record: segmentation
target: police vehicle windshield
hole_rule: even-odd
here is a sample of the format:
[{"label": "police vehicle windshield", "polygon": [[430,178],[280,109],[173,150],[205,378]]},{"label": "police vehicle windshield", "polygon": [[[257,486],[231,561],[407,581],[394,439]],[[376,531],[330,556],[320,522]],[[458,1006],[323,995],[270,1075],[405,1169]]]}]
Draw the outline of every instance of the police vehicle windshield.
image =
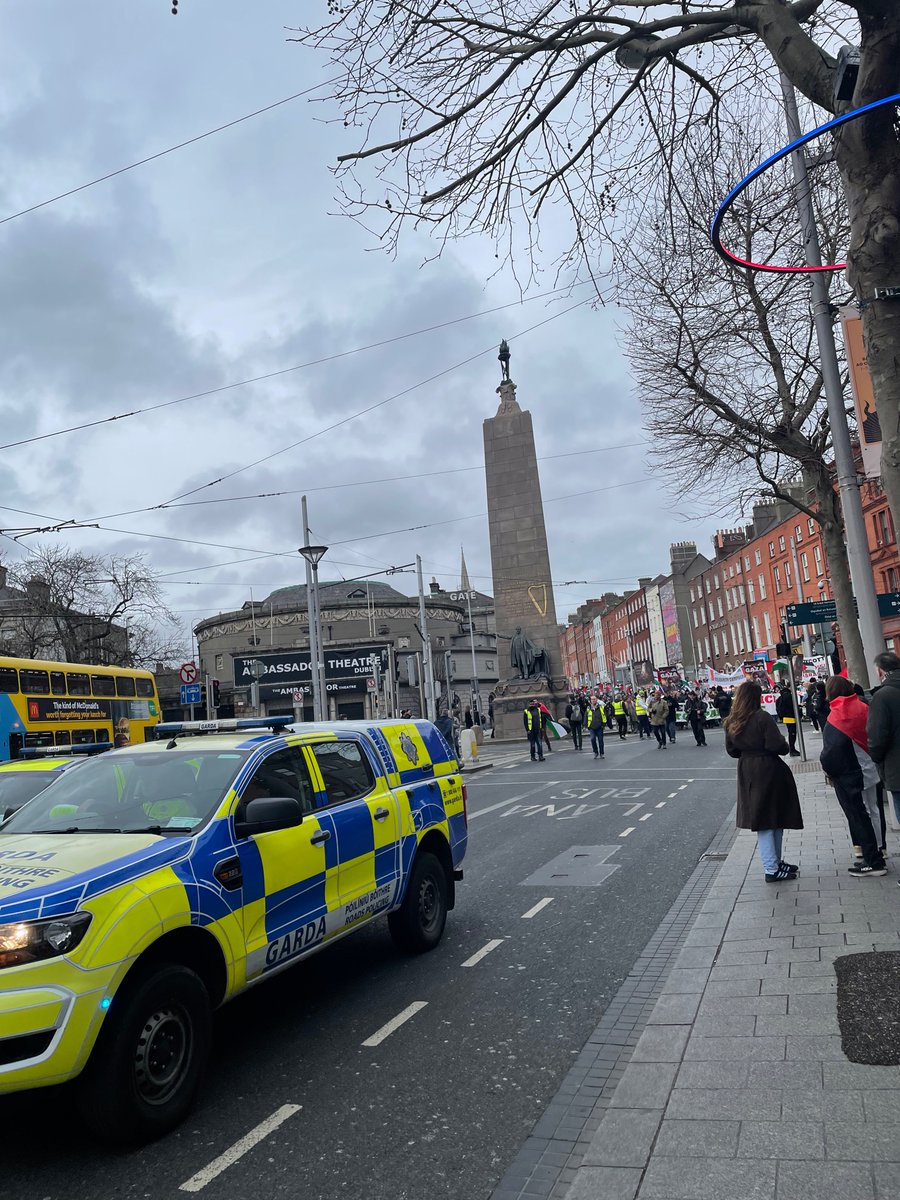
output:
[{"label": "police vehicle windshield", "polygon": [[188,752],[136,753],[118,751],[87,761],[76,770],[64,772],[48,790],[0,825],[0,835],[31,833],[124,833],[147,832],[170,836],[195,833],[212,817],[248,755],[245,750],[207,751],[192,748]]},{"label": "police vehicle windshield", "polygon": [[62,776],[50,771],[39,771],[31,770],[18,772],[6,771],[0,772],[0,820],[6,811],[17,810]]}]

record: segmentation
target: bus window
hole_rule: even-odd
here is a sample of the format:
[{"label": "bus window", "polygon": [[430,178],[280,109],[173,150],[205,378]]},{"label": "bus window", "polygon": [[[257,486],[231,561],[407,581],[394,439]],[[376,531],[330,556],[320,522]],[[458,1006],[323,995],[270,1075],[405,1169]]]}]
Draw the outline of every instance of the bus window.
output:
[{"label": "bus window", "polygon": [[56,695],[66,695],[67,690],[66,685],[66,678],[64,672],[60,671],[50,671],[50,686],[51,694]]},{"label": "bus window", "polygon": [[94,696],[103,697],[115,696],[115,682],[113,677],[109,676],[95,675],[91,675],[92,692]]},{"label": "bus window", "polygon": [[0,693],[17,693],[19,690],[18,673],[15,668],[5,667],[0,667]]},{"label": "bus window", "polygon": [[55,743],[59,746],[67,746],[71,745],[71,736],[68,730],[58,730],[55,735]]},{"label": "bus window", "polygon": [[[75,730],[72,733],[72,745],[93,744],[95,739],[93,730],[87,729]],[[103,741],[107,740],[104,735]]]},{"label": "bus window", "polygon": [[145,678],[139,677],[136,680],[136,684],[137,696],[145,698],[154,698],[155,694],[153,680]]},{"label": "bus window", "polygon": [[48,671],[42,670],[36,670],[23,668],[20,672],[21,690],[27,694],[47,695],[50,691]]},{"label": "bus window", "polygon": [[26,733],[24,743],[25,747],[45,747],[54,745],[54,736],[51,731],[36,733]]},{"label": "bus window", "polygon": [[68,673],[68,691],[69,695],[80,696],[90,696],[90,680],[88,674],[78,673]]},{"label": "bus window", "polygon": [[116,690],[116,694],[120,697],[134,697],[136,693],[135,679],[130,677],[120,676],[115,678]]},{"label": "bus window", "polygon": [[20,757],[23,744],[23,736],[18,733],[11,733],[9,736],[9,742],[10,760],[15,760]]}]

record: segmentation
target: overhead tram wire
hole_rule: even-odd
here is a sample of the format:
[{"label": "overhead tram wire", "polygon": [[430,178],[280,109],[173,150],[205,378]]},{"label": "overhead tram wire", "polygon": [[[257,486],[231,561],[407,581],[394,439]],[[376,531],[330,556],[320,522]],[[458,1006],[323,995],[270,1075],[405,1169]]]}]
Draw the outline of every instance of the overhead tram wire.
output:
[{"label": "overhead tram wire", "polygon": [[[286,497],[324,491],[405,481],[484,470],[484,464],[474,466],[444,469],[405,475],[314,486],[270,492],[179,502],[149,506],[102,515],[93,519],[100,521],[154,512],[161,512],[190,507]],[[616,444],[584,450],[566,452],[538,457],[536,461],[541,462],[637,447],[647,444],[646,438],[636,442]]]},{"label": "overhead tram wire", "polygon": [[322,357],[182,396],[166,401],[39,434],[0,445],[0,450],[7,450],[98,427],[202,399],[320,365],[457,325],[540,299],[561,298],[575,288],[586,286],[591,281],[582,281],[571,285],[555,289],[457,318]]},{"label": "overhead tram wire", "polygon": [[[157,507],[162,508],[224,482],[328,433],[349,423],[415,391],[490,353],[496,348],[492,345],[396,393],[345,417],[292,443],[212,480],[177,495]],[[580,308],[590,301],[586,298],[548,317],[528,328],[510,336],[507,340],[511,341],[524,336],[547,324]]]},{"label": "overhead tram wire", "polygon": [[16,212],[0,218],[0,225],[8,223],[62,200],[80,193],[90,188],[199,142],[218,133],[222,132],[328,86],[335,81],[323,81],[323,82],[278,100],[195,136],[82,184]]}]

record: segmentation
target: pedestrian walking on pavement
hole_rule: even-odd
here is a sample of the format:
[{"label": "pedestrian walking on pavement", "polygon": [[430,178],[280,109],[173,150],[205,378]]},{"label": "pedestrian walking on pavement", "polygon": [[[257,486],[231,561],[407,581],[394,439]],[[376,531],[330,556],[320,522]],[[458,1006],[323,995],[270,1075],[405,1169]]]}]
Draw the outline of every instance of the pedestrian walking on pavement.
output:
[{"label": "pedestrian walking on pavement", "polygon": [[625,741],[628,723],[628,719],[625,702],[624,698],[619,694],[613,703],[613,711],[617,725],[619,738]]},{"label": "pedestrian walking on pavement", "polygon": [[806,716],[812,725],[814,731],[818,732],[820,728],[816,704],[817,698],[817,691],[814,684],[810,684],[806,694],[805,704],[804,705]]},{"label": "pedestrian walking on pavement", "polygon": [[787,736],[790,756],[799,756],[799,751],[796,750],[796,740],[797,736],[796,721],[794,714],[793,700],[790,687],[786,684],[781,687],[776,703],[776,714],[783,722]]},{"label": "pedestrian walking on pavement", "polygon": [[797,865],[785,862],[781,856],[784,829],[803,829],[803,822],[795,780],[790,768],[781,759],[788,754],[788,746],[772,717],[761,708],[762,690],[758,684],[748,681],[738,687],[734,695],[732,709],[725,724],[727,753],[738,760],[737,783],[737,827],[757,832],[758,850],[767,883],[796,879],[799,869]]},{"label": "pedestrian walking on pavement", "polygon": [[695,738],[696,746],[706,746],[705,729],[706,703],[700,696],[693,692],[689,692],[685,705],[685,713]]},{"label": "pedestrian walking on pavement", "polygon": [[649,709],[649,722],[658,744],[658,749],[665,749],[667,744],[666,737],[666,728],[669,712],[668,702],[658,693],[651,701]]},{"label": "pedestrian walking on pavement", "polygon": [[584,715],[581,703],[578,697],[574,697],[572,701],[566,706],[565,715],[569,722],[571,734],[573,739],[574,750],[582,750],[583,723]]},{"label": "pedestrian walking on pavement", "polygon": [[[886,875],[885,859],[881,850],[881,814],[878,803],[879,780],[877,768],[869,755],[866,731],[868,708],[855,692],[853,684],[846,678],[835,676],[826,684],[826,695],[830,705],[830,713],[823,730],[823,748],[820,754],[820,762],[835,791],[838,801],[847,820],[853,844],[861,849],[862,862],[849,867],[849,873],[856,877]],[[878,815],[873,819],[872,810]]]},{"label": "pedestrian walking on pavement", "polygon": [[548,752],[552,752],[552,747],[549,734],[549,723],[552,719],[552,715],[548,707],[542,702],[538,702],[543,718],[543,738]]},{"label": "pedestrian walking on pavement", "polygon": [[636,708],[634,699],[631,695],[627,695],[624,702],[626,715],[628,719],[629,731],[633,733],[638,731],[638,726]]},{"label": "pedestrian walking on pavement", "polygon": [[544,761],[543,749],[544,715],[537,700],[533,698],[523,712],[524,725],[528,739],[531,760]]},{"label": "pedestrian walking on pavement", "polygon": [[675,744],[676,740],[677,726],[677,711],[678,703],[676,695],[670,691],[665,697],[668,708],[668,714],[666,724],[667,737],[670,744]]},{"label": "pedestrian walking on pavement", "polygon": [[885,651],[875,656],[874,663],[881,685],[873,692],[868,708],[867,730],[868,752],[878,768],[885,789],[890,793],[896,818],[900,823],[900,657],[893,653]]},{"label": "pedestrian walking on pavement", "polygon": [[604,757],[604,733],[605,715],[603,707],[595,696],[587,713],[586,721],[591,740],[591,745],[595,759]]},{"label": "pedestrian walking on pavement", "polygon": [[640,741],[646,736],[649,741],[651,735],[651,728],[649,716],[649,699],[643,691],[640,691],[634,699],[634,705]]}]

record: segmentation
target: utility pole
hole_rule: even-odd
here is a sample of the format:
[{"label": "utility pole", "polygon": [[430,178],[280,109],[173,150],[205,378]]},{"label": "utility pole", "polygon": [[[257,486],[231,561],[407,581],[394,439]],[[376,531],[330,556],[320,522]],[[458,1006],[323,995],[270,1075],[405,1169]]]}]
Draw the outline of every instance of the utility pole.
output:
[{"label": "utility pole", "polygon": [[434,691],[434,680],[432,658],[432,650],[427,625],[421,556],[417,555],[416,560],[417,579],[418,583],[420,631],[423,642],[423,669],[425,702],[427,719],[433,722],[436,718]]},{"label": "utility pole", "polygon": [[478,675],[474,628],[471,605],[471,591],[467,591],[466,595],[471,649],[472,690],[473,706],[473,716],[477,724],[481,725],[481,709],[480,686]]},{"label": "utility pole", "polygon": [[[804,603],[804,592],[800,570],[795,538],[791,535],[790,543],[798,601],[800,604]],[[804,654],[808,659],[812,654],[811,640],[809,633],[809,626],[805,625],[802,628],[802,635]]]},{"label": "utility pole", "polygon": [[[825,273],[815,269],[822,267],[822,257],[804,152],[801,148],[791,155],[798,208],[804,241],[806,263],[811,269],[812,305],[829,420],[837,479],[844,521],[850,573],[859,615],[859,627],[863,645],[865,678],[856,681],[866,687],[871,686],[872,660],[885,647],[873,576],[857,475],[845,412],[842,382],[832,323],[831,306]],[[790,80],[781,72],[781,84],[789,139],[793,142],[802,135],[794,88]]]},{"label": "utility pole", "polygon": [[328,547],[310,545],[309,538],[307,499],[304,495],[301,500],[301,512],[303,543],[299,550],[306,563],[307,595],[307,607],[310,653],[310,671],[313,690],[314,721],[324,721],[328,719],[320,618],[318,588],[318,564]]}]

